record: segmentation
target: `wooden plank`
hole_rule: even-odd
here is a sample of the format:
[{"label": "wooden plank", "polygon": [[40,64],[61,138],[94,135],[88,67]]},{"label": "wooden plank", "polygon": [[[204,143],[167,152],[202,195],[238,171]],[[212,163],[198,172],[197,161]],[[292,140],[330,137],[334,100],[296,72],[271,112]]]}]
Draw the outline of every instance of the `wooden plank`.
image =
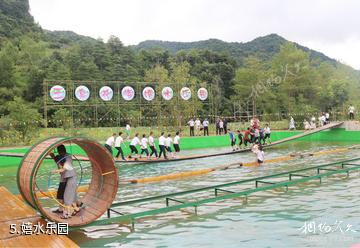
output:
[{"label": "wooden plank", "polygon": [[272,146],[286,142],[290,141],[307,136],[319,132],[336,127],[344,123],[342,122],[334,122],[329,124],[328,124],[318,128],[312,130],[306,131],[300,134],[296,135],[283,139],[279,140],[274,142],[269,145],[267,145],[267,147]]},{"label": "wooden plank", "polygon": [[2,198],[2,200],[0,206],[0,212],[5,214],[0,214],[0,222],[4,222],[6,221],[18,219],[22,219],[36,217],[37,215],[36,211],[27,205],[17,197],[10,192],[4,187],[0,187],[0,194]]},{"label": "wooden plank", "polygon": [[36,213],[36,211],[26,204],[18,197],[14,195],[4,187],[0,187],[0,193],[2,200],[0,203],[0,247],[37,247],[41,246],[52,247],[80,247],[65,235],[60,235],[54,234],[50,235],[46,234],[40,234],[38,235],[34,234],[30,235],[12,234],[10,232],[10,224],[16,224],[17,231],[21,229],[21,224],[31,222],[33,229],[35,224],[42,224],[46,228],[46,221]]}]

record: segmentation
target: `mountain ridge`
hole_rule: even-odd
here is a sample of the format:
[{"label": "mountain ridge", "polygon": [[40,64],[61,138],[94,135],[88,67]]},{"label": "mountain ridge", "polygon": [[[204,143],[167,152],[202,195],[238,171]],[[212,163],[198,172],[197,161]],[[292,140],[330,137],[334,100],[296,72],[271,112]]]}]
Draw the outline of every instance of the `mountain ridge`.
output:
[{"label": "mountain ridge", "polygon": [[[146,40],[135,45],[127,46],[137,51],[158,48],[164,49],[174,54],[181,50],[185,50],[198,49],[202,50],[206,49],[218,52],[224,52],[234,57],[241,67],[245,58],[251,55],[256,56],[263,60],[268,60],[280,50],[281,45],[289,41],[283,37],[275,33],[271,33],[267,35],[258,37],[248,42],[228,42],[215,38],[211,38],[206,40],[186,42],[153,40]],[[35,22],[33,17],[29,11],[30,7],[28,0],[0,0],[0,42],[6,38],[15,38],[30,32],[41,32],[45,40],[50,41],[54,47],[59,47],[66,46],[72,43],[85,42],[98,42],[102,40],[78,34],[72,31],[51,31],[42,29],[40,25]],[[309,53],[312,60],[326,61],[334,65],[342,63],[330,57],[325,54],[309,48],[295,42],[290,41],[302,50]]]},{"label": "mountain ridge", "polygon": [[269,59],[280,50],[281,45],[287,42],[293,43],[302,50],[310,53],[310,58],[313,60],[319,59],[322,61],[327,61],[334,65],[335,63],[341,63],[334,59],[329,57],[323,53],[317,51],[294,42],[290,41],[275,33],[271,33],[271,34],[254,38],[253,40],[246,42],[228,42],[220,40],[221,39],[212,38],[205,40],[186,42],[155,40],[147,40],[143,41],[138,44],[131,47],[137,51],[161,48],[169,51],[174,54],[179,51],[183,50],[200,49],[207,49],[219,52],[229,52],[241,65],[244,58],[250,55],[256,55],[262,59],[268,60]]}]

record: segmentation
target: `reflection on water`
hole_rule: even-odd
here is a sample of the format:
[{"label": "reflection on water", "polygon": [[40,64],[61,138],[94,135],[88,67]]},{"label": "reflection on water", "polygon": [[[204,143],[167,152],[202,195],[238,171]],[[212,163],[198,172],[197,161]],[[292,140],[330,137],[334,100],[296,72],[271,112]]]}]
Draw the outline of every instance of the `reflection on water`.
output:
[{"label": "reflection on water", "polygon": [[[317,181],[307,183],[301,186],[291,186],[288,193],[281,189],[258,193],[249,197],[247,204],[239,198],[203,205],[198,208],[198,215],[194,215],[192,208],[137,220],[135,227],[136,231],[131,233],[131,224],[127,223],[90,227],[83,230],[71,232],[70,237],[82,246],[135,247],[291,247],[347,247],[358,242],[360,231],[360,216],[358,212],[360,205],[360,187],[359,172],[353,172],[348,180],[345,176],[335,176],[328,179],[324,179],[322,185]],[[307,157],[274,164],[266,164],[260,167],[249,167],[217,171],[209,174],[190,178],[146,184],[122,185],[119,189],[116,201],[121,201],[170,193],[201,187],[267,175],[335,161],[360,157],[360,150],[354,149],[344,153],[337,153],[314,157]],[[219,165],[237,162],[254,161],[254,155],[250,153],[178,162],[141,165],[125,165],[119,167],[119,174],[121,179],[129,179],[153,176],[190,170],[214,167]],[[283,156],[295,151],[312,152],[347,146],[352,144],[304,142],[292,142],[266,151],[266,158]],[[313,223],[334,226],[342,221],[342,233],[340,229],[327,233],[303,234],[301,229],[305,223]],[[141,211],[148,209],[164,206],[164,202],[157,201],[150,205],[146,204],[137,205],[137,208],[127,207],[121,208],[123,212]],[[197,153],[208,153],[225,151],[229,148],[197,150]],[[345,232],[349,224],[353,227],[349,231]],[[6,176],[6,172],[0,172]]]}]

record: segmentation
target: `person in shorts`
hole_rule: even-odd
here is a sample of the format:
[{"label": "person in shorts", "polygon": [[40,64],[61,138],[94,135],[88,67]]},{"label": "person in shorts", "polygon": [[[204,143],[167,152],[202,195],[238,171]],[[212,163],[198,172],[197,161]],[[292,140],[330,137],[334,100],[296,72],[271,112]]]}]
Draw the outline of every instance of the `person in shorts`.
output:
[{"label": "person in shorts", "polygon": [[168,136],[165,140],[165,147],[166,151],[168,151],[171,155],[172,158],[174,158],[174,157],[171,147],[171,143],[173,143],[173,141],[171,137],[171,134],[168,134]]}]

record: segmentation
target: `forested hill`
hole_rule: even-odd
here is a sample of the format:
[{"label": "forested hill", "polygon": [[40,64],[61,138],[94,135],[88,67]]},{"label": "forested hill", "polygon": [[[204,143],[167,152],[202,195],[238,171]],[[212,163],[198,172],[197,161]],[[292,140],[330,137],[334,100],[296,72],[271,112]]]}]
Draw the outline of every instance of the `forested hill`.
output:
[{"label": "forested hill", "polygon": [[40,27],[34,23],[34,19],[29,12],[29,4],[28,0],[0,0],[0,38],[3,39],[4,37],[15,38],[20,36],[25,33],[32,32],[36,32],[40,30]]},{"label": "forested hill", "polygon": [[[241,64],[245,58],[251,55],[256,56],[262,59],[267,60],[271,58],[280,51],[280,47],[288,41],[284,38],[276,34],[272,34],[261,37],[259,37],[249,42],[241,43],[243,42],[227,42],[217,39],[213,39],[191,42],[176,42],[153,40],[148,40],[141,42],[133,48],[138,51],[145,49],[151,49],[162,48],[174,54],[181,50],[202,49],[206,49],[218,52],[227,52],[237,60]],[[332,59],[321,53],[295,43],[294,43],[297,47],[305,52],[309,52],[312,60],[318,59],[323,62],[330,62],[331,64],[335,64],[337,60]]]},{"label": "forested hill", "polygon": [[[109,81],[138,82],[154,82],[163,86],[170,82],[184,84],[194,89],[202,86],[211,87],[213,105],[217,115],[229,116],[251,108],[251,103],[255,102],[257,114],[317,112],[322,111],[344,111],[351,102],[360,110],[360,79],[359,72],[328,57],[323,54],[291,42],[276,34],[271,34],[245,43],[229,42],[213,39],[195,42],[179,42],[145,41],[135,46],[125,46],[118,37],[112,36],[106,41],[77,34],[71,31],[51,31],[43,30],[29,13],[29,0],[0,0],[0,142],[7,142],[1,137],[7,137],[14,142],[14,136],[18,135],[25,139],[30,128],[36,127],[32,123],[42,123],[44,84],[44,80],[61,81],[65,79],[88,82],[89,88],[94,85],[88,81],[104,82]],[[171,126],[180,124],[176,118],[162,118],[161,113],[171,113],[175,116],[194,116],[210,114],[204,105],[193,106],[191,102],[179,101],[179,106],[170,101],[159,110],[139,109],[135,104],[121,110],[122,122],[126,119],[138,120],[149,114],[156,114],[157,124]],[[85,126],[96,125],[93,108],[77,108],[71,111],[65,107],[57,109],[49,109],[47,114],[49,125],[63,127],[62,123],[53,120],[70,120],[75,115],[77,122],[67,121],[68,125]],[[109,105],[105,105],[98,109],[99,116],[105,115],[107,119],[102,121],[100,125],[109,126],[117,125],[118,112]],[[155,125],[147,119],[146,125]],[[161,97],[154,99],[162,104]],[[92,96],[97,95],[92,90]]]}]

